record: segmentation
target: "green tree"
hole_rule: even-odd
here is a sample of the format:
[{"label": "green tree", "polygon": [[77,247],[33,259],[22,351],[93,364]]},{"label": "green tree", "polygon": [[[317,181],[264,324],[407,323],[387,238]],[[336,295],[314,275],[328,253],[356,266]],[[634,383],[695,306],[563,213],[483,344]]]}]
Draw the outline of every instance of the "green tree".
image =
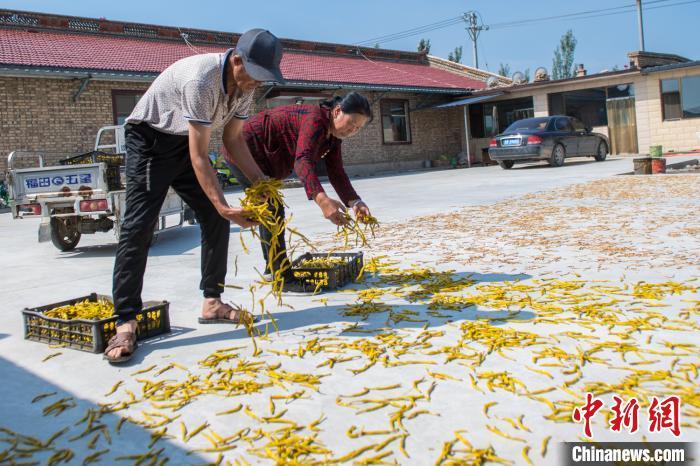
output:
[{"label": "green tree", "polygon": [[523,73],[525,77],[526,82],[530,82],[530,68],[526,68]]},{"label": "green tree", "polygon": [[577,41],[573,34],[572,30],[569,30],[561,37],[559,46],[555,49],[552,70],[552,78],[553,80],[570,78],[574,76],[574,54],[577,43]]},{"label": "green tree", "polygon": [[425,39],[421,38],[418,44],[417,49],[418,52],[423,52],[427,54],[431,53],[430,52],[431,46],[430,39]]},{"label": "green tree", "polygon": [[509,77],[511,73],[511,70],[509,65],[508,64],[500,63],[499,67],[498,74],[505,77]]},{"label": "green tree", "polygon": [[380,48],[380,44],[378,42],[374,44],[374,48],[378,49]]},{"label": "green tree", "polygon": [[463,48],[464,47],[460,46],[455,48],[453,52],[450,52],[448,56],[448,60],[451,61],[458,63],[461,63],[461,61],[463,50]]}]

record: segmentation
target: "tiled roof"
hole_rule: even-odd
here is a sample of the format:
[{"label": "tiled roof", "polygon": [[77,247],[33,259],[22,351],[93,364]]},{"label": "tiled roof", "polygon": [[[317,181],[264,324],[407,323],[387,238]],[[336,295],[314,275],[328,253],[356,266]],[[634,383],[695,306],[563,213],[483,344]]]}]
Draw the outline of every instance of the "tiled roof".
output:
[{"label": "tiled roof", "polygon": [[[115,71],[149,73],[158,73],[177,60],[196,53],[219,52],[225,50],[223,46],[207,45],[195,45],[196,52],[183,42],[122,37],[96,34],[82,34],[41,30],[35,31],[9,28],[0,30],[0,65],[69,69]],[[375,60],[358,56],[288,51],[284,55],[281,68],[285,79],[292,81],[331,83],[340,83],[439,89],[481,89],[486,86],[480,81],[414,62]]]}]

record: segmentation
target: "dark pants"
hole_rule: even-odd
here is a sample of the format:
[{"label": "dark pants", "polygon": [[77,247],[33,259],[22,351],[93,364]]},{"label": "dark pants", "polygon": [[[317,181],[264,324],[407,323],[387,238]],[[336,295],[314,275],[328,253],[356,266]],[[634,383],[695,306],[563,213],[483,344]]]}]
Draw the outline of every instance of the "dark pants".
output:
[{"label": "dark pants", "polygon": [[[289,267],[289,261],[286,254],[285,229],[282,229],[277,238],[278,249],[275,253],[277,257],[276,258],[273,265],[274,270],[285,269]],[[260,225],[259,232],[261,239],[261,244],[263,255],[265,262],[265,274],[272,273],[269,265],[270,249],[274,236],[269,230]],[[232,174],[244,188],[250,187],[251,183],[247,178],[236,166],[229,164]],[[285,214],[284,205],[281,205],[276,209],[270,202],[269,208],[274,214],[277,221],[284,222]]]},{"label": "dark pants", "polygon": [[200,287],[206,297],[217,298],[221,295],[226,274],[230,225],[229,221],[220,216],[200,186],[191,163],[187,136],[171,135],[153,129],[145,123],[135,125],[127,124],[125,128],[126,148],[126,206],[124,218],[120,231],[113,276],[113,295],[115,310],[121,323],[135,318],[135,313],[142,309],[141,294],[149,247],[159,216],[160,209],[170,186],[192,208],[201,227],[201,264],[202,276]]}]

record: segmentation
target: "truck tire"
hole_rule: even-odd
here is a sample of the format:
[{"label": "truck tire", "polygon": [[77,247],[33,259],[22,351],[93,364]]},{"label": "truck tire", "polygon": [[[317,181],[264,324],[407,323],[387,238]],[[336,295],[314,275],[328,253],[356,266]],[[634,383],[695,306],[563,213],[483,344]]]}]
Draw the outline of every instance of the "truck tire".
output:
[{"label": "truck tire", "polygon": [[514,165],[514,161],[512,160],[499,160],[498,162],[499,166],[503,169],[511,169]]},{"label": "truck tire", "polygon": [[81,233],[78,229],[77,221],[77,217],[70,217],[58,218],[54,217],[50,219],[51,229],[51,239],[54,246],[64,252],[72,250],[77,246],[81,237]]}]

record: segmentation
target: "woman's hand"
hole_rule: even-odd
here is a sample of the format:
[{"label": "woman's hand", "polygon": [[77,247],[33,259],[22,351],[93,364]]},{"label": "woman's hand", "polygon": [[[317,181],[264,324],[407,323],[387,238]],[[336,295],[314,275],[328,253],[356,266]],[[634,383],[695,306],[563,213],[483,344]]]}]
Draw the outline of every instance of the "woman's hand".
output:
[{"label": "woman's hand", "polygon": [[315,200],[321,209],[325,218],[339,226],[347,223],[346,210],[344,205],[340,202],[327,196],[326,194],[321,192],[315,196]]},{"label": "woman's hand", "polygon": [[370,217],[371,213],[368,207],[364,202],[360,200],[360,201],[355,203],[352,208],[355,216],[356,218],[360,219],[364,217]]}]

